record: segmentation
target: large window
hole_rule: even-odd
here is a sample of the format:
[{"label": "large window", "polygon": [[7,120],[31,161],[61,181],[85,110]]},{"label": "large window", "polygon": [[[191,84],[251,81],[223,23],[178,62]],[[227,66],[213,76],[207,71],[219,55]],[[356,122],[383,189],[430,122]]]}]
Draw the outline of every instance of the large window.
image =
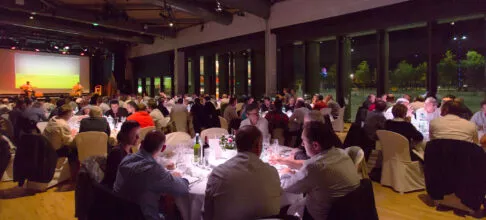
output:
[{"label": "large window", "polygon": [[137,92],[138,94],[142,94],[142,89],[143,91],[142,86],[142,78],[138,78],[137,85]]},{"label": "large window", "polygon": [[161,81],[160,77],[155,77],[154,80],[154,92],[155,92],[154,96],[158,96],[161,91],[162,91],[161,86]]},{"label": "large window", "polygon": [[319,50],[320,58],[319,56],[320,70],[318,73],[311,73],[314,74],[319,74],[319,93],[323,95],[332,95],[336,101],[336,79],[337,81],[336,74],[336,41],[334,36],[330,38],[318,39],[319,46]]},{"label": "large window", "polygon": [[164,76],[166,77],[163,77],[163,89],[165,90],[163,90],[165,94],[172,94],[172,77],[168,76]]},{"label": "large window", "polygon": [[187,79],[188,85],[188,92],[189,94],[193,94],[195,93],[194,80],[194,73],[192,67],[193,61],[189,57],[187,65],[188,81]]},{"label": "large window", "polygon": [[252,79],[251,81],[252,75],[252,61],[251,50],[246,50],[248,51],[247,62],[248,79],[248,92],[250,95],[254,95],[255,94],[251,94],[252,88]]},{"label": "large window", "polygon": [[219,80],[219,56],[217,53],[215,56],[215,69],[216,81],[215,79],[216,83],[216,98],[219,98],[219,87],[220,89],[219,85],[220,81]]},{"label": "large window", "polygon": [[146,81],[145,88],[146,94],[144,95],[152,96],[154,95],[150,93],[151,91],[151,79],[152,78],[148,77],[146,78],[145,79],[145,83]]},{"label": "large window", "polygon": [[200,94],[204,94],[205,92],[204,87],[205,83],[204,76],[204,57],[202,56],[201,55],[199,60],[200,64],[200,72],[199,76],[200,80]]}]

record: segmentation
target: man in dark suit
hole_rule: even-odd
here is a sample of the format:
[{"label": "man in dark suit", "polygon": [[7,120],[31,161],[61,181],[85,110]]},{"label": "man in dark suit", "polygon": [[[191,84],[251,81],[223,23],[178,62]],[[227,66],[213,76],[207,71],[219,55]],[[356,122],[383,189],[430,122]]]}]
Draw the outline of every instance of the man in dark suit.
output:
[{"label": "man in dark suit", "polygon": [[81,119],[79,133],[83,132],[92,131],[96,131],[105,132],[109,137],[111,129],[106,119],[102,117],[102,109],[97,106],[93,106],[90,110],[88,118]]},{"label": "man in dark suit", "polygon": [[111,116],[112,118],[118,120],[116,121],[121,122],[121,117],[128,117],[128,111],[124,108],[119,106],[119,104],[118,100],[111,100],[110,103],[110,110],[106,111],[105,115],[107,116]]}]

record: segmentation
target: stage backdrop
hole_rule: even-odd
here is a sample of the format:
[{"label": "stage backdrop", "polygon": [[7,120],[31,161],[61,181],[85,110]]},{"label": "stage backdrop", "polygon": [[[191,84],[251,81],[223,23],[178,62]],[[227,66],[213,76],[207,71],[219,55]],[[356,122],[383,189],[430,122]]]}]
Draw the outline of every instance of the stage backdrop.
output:
[{"label": "stage backdrop", "polygon": [[90,72],[89,57],[52,54],[48,53],[32,52],[0,49],[0,94],[17,94],[21,93],[19,87],[29,80],[34,87],[34,90],[46,93],[69,93],[74,85],[79,81],[84,88],[84,92],[89,92],[90,85],[89,70]]}]

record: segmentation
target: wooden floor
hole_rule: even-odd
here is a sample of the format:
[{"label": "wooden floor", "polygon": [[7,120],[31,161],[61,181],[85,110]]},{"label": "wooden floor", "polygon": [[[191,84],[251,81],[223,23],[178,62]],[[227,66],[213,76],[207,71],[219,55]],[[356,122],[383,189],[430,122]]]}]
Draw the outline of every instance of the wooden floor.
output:
[{"label": "wooden floor", "polygon": [[[2,182],[0,185],[0,220],[22,220],[26,219],[45,220],[65,220],[74,219],[74,191],[62,192],[56,192],[57,188],[51,189],[43,193],[11,199],[5,199],[5,197],[16,193],[17,190],[11,190],[16,185],[11,182]],[[416,192],[400,195],[389,188],[383,187],[380,184],[374,183],[374,191],[377,208],[380,219],[384,219],[437,220],[460,219],[476,219],[470,216],[461,217],[454,214],[453,211],[438,211],[433,207],[429,207],[419,199],[419,195],[426,193],[424,191]]]}]

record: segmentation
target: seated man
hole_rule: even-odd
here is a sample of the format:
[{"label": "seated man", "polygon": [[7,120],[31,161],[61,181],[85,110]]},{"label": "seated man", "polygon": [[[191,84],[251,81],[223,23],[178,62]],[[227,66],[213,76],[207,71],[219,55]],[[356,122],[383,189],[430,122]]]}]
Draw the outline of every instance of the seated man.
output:
[{"label": "seated man", "polygon": [[481,109],[481,110],[475,113],[471,119],[471,123],[472,122],[476,125],[477,129],[483,133],[485,133],[486,125],[486,100],[485,100],[480,103]]},{"label": "seated man", "polygon": [[117,100],[111,100],[110,103],[110,110],[109,110],[106,112],[105,113],[106,116],[110,116],[119,122],[120,122],[122,116],[123,117],[128,117],[128,111],[124,108],[119,106],[119,101]]},{"label": "seated man", "polygon": [[424,108],[421,108],[416,111],[416,119],[420,121],[424,121],[431,122],[432,120],[441,116],[441,111],[437,106],[437,101],[436,99],[432,97],[427,97],[424,104]]},{"label": "seated man", "polygon": [[251,103],[253,104],[249,104],[246,108],[246,114],[248,118],[242,121],[240,125],[240,128],[247,125],[251,125],[255,126],[259,129],[263,136],[264,137],[269,137],[268,125],[268,121],[264,118],[260,116],[258,112],[259,108],[257,103]]},{"label": "seated man", "polygon": [[313,108],[313,110],[319,110],[319,111],[324,108],[327,108],[327,104],[324,100],[324,99],[323,95],[318,95],[318,99],[314,105]]},{"label": "seated man", "polygon": [[147,111],[147,107],[144,104],[140,103],[141,104],[137,104],[137,108],[136,112],[135,112],[126,119],[128,120],[132,120],[136,121],[140,124],[141,128],[152,126],[155,126],[154,122],[152,118]]},{"label": "seated man", "polygon": [[272,133],[273,135],[273,130],[276,129],[283,129],[286,133],[288,130],[289,122],[289,118],[286,114],[282,112],[282,108],[283,104],[281,100],[277,99],[276,101],[275,99],[274,105],[271,110],[266,114],[265,119],[267,119],[269,127],[268,129],[271,135]]},{"label": "seated man", "polygon": [[366,143],[367,147],[375,146],[374,142],[378,140],[378,138],[376,134],[376,131],[384,128],[384,126],[386,119],[384,114],[386,109],[386,104],[383,100],[379,100],[375,102],[375,109],[367,114],[367,115],[363,128],[369,142],[370,143]]},{"label": "seated man", "polygon": [[259,218],[278,214],[280,209],[280,200],[281,192],[279,176],[277,170],[259,159],[262,149],[262,134],[255,126],[245,126],[240,128],[235,138],[238,154],[213,170],[208,179],[205,196],[204,209],[204,219],[211,220],[242,219],[242,220]]},{"label": "seated man", "polygon": [[158,131],[150,131],[142,142],[140,150],[137,153],[126,156],[119,165],[114,187],[115,193],[128,200],[137,203],[140,207],[146,219],[164,219],[159,212],[159,199],[162,194],[179,195],[188,194],[188,181],[180,177],[180,173],[170,173],[161,165],[155,160],[163,149],[165,142],[165,135]]},{"label": "seated man", "polygon": [[163,128],[167,127],[169,121],[168,119],[170,118],[165,118],[161,111],[157,108],[157,104],[155,100],[154,99],[150,99],[147,103],[147,109],[150,114],[150,115],[152,118],[157,130],[162,131]]},{"label": "seated man", "polygon": [[100,107],[96,106],[91,106],[89,113],[89,117],[81,120],[80,123],[79,133],[83,132],[94,131],[105,132],[108,136],[109,138],[111,131],[111,130],[106,118],[102,117],[102,111]]},{"label": "seated man", "polygon": [[290,169],[286,168],[282,171],[281,184],[283,190],[292,193],[306,193],[305,209],[303,219],[326,219],[333,203],[336,199],[342,197],[355,190],[360,184],[360,178],[353,162],[349,156],[341,149],[335,148],[330,140],[332,139],[333,131],[320,122],[309,122],[304,125],[304,130],[302,134],[303,144],[310,159],[304,162],[303,166],[297,173],[293,173]]},{"label": "seated man", "polygon": [[43,121],[47,121],[48,119],[46,113],[46,111],[44,110],[41,102],[34,102],[34,103],[26,108],[22,115],[25,119],[26,118],[31,121],[38,122]]},{"label": "seated man", "polygon": [[459,114],[460,115],[463,111],[461,102],[455,101],[449,101],[443,104],[441,108],[441,117],[435,119],[430,122],[429,129],[430,140],[437,139],[450,139],[466,141],[476,143],[478,143],[478,135],[475,124],[467,120],[460,118]]}]

